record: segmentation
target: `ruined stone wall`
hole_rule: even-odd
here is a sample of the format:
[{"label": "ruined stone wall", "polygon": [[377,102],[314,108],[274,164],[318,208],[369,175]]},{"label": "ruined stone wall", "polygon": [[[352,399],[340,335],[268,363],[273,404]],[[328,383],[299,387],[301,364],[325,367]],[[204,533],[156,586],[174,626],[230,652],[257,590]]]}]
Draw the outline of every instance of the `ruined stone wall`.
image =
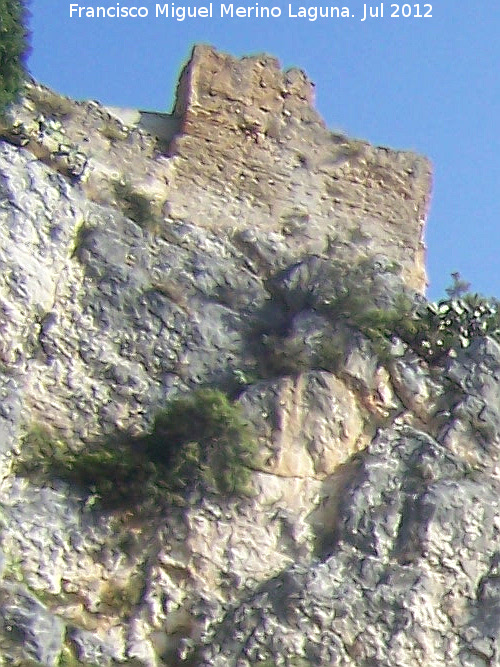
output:
[{"label": "ruined stone wall", "polygon": [[[171,154],[177,157],[173,190],[170,194],[170,212],[175,216],[194,218],[198,224],[246,227],[250,221],[254,228],[272,230],[289,236],[288,243],[305,251],[324,252],[333,237],[347,244],[353,238],[369,252],[379,252],[402,264],[406,281],[421,291],[425,285],[423,229],[429,202],[431,171],[429,161],[412,153],[380,148],[329,131],[313,106],[314,86],[302,71],[295,69],[283,72],[276,59],[266,56],[247,57],[239,60],[205,46],[197,46],[181,76],[174,113],[181,119],[181,132],[171,145]],[[211,204],[209,212],[204,204],[208,198]]]},{"label": "ruined stone wall", "polygon": [[29,88],[24,102],[12,112],[12,126],[4,132],[11,140],[31,150],[38,158],[80,183],[89,199],[105,204],[118,205],[114,184],[118,180],[125,181],[152,200],[159,228],[165,230],[174,221],[232,233],[244,233],[241,241],[247,249],[263,242],[280,247],[271,268],[283,267],[307,253],[333,256],[342,254],[352,261],[371,255],[383,255],[399,269],[406,283],[421,292],[426,288],[423,231],[430,196],[431,172],[429,161],[415,154],[376,147],[328,130],[313,106],[314,86],[302,71],[295,69],[283,72],[274,57],[259,56],[237,59],[206,46],[196,46],[181,75],[173,115],[165,114],[165,130],[156,142],[151,135],[158,121],[157,116],[105,108],[95,102],[73,102],[35,84]]}]

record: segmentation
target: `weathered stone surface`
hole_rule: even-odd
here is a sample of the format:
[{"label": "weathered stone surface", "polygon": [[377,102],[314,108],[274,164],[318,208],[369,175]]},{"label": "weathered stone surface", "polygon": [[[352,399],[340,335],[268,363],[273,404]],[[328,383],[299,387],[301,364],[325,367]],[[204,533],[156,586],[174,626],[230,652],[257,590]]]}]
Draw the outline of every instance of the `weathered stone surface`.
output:
[{"label": "weathered stone surface", "polygon": [[329,373],[315,372],[300,375],[296,378],[285,378],[273,383],[260,383],[245,392],[241,400],[257,428],[259,435],[266,444],[267,450],[264,455],[265,469],[275,475],[287,477],[314,477],[321,478],[333,472],[339,465],[347,460],[361,447],[366,444],[362,438],[364,423],[354,395],[344,383]]},{"label": "weathered stone surface", "polygon": [[497,408],[500,398],[500,347],[496,341],[489,338],[484,338],[472,342],[471,346],[459,354],[456,359],[451,361],[445,375],[455,392],[454,400],[449,412],[449,416],[441,431],[439,436],[449,449],[472,465],[479,467],[498,464],[498,446],[500,435],[500,415]]},{"label": "weathered stone surface", "polygon": [[390,377],[398,396],[406,407],[412,414],[426,423],[430,422],[436,414],[446,403],[446,399],[443,395],[444,389],[441,382],[437,381],[429,372],[428,368],[416,354],[408,353],[403,356],[394,360],[390,367]]},{"label": "weathered stone surface", "polygon": [[[276,229],[287,235],[289,244],[306,252],[319,253],[326,249],[329,236],[339,234],[345,240],[356,234],[363,238],[367,247],[386,249],[388,243],[392,246],[391,257],[402,263],[407,281],[419,289],[425,284],[421,227],[426,214],[429,189],[429,165],[415,155],[374,148],[363,142],[349,140],[329,132],[312,106],[314,87],[303,72],[294,69],[283,73],[275,59],[264,56],[238,60],[200,45],[194,51],[181,76],[174,114],[182,119],[182,129],[170,150],[177,157],[175,183],[177,191],[189,188],[190,197],[206,199],[207,185],[221,196],[228,197],[229,211],[239,201],[246,207],[252,226]],[[177,196],[169,205],[174,215],[185,216],[188,208]],[[211,216],[210,224],[228,224],[228,210],[221,215]],[[190,165],[195,154],[201,168],[194,183]],[[196,222],[207,224],[198,215]]]},{"label": "weathered stone surface", "polygon": [[70,632],[70,638],[72,642],[76,647],[76,653],[80,662],[87,664],[98,665],[104,667],[111,664],[112,659],[116,659],[120,661],[124,661],[123,648],[123,637],[118,635],[121,635],[120,628],[111,628],[107,631],[106,636],[102,637],[93,632],[76,628]]},{"label": "weathered stone surface", "polygon": [[0,617],[2,625],[2,658],[19,659],[32,659],[44,667],[56,667],[63,643],[65,630],[64,623],[56,616],[52,614],[28,591],[21,586],[5,584],[0,590],[0,597],[2,601],[0,609]]},{"label": "weathered stone surface", "polygon": [[231,609],[214,633],[212,646],[205,648],[203,665],[224,665],[237,654],[243,666],[260,660],[278,664],[308,664],[462,665],[475,656],[485,664],[499,664],[495,607],[498,598],[494,582],[497,564],[499,505],[498,478],[490,474],[474,480],[467,467],[426,434],[407,428],[399,432],[382,432],[358,459],[358,468],[338,493],[336,523],[332,527],[335,540],[325,558],[307,568],[294,566]]}]

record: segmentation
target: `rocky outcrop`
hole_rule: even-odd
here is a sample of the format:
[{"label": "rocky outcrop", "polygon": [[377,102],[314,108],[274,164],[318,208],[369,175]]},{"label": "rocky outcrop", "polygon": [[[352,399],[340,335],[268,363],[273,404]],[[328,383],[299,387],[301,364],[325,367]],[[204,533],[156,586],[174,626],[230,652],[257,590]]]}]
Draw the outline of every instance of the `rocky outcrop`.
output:
[{"label": "rocky outcrop", "polygon": [[[181,76],[172,122],[178,131],[171,141],[161,142],[94,103],[75,103],[33,83],[4,126],[0,152],[0,434],[1,505],[0,664],[51,667],[285,665],[500,665],[498,638],[498,450],[500,427],[500,345],[483,334],[432,359],[385,329],[401,304],[425,304],[421,233],[428,199],[429,165],[420,157],[377,148],[329,132],[312,107],[312,83],[299,71],[283,73],[271,57],[236,59],[198,46]],[[225,494],[195,478],[182,489],[150,475],[154,462],[140,459],[157,414],[172,399],[208,385],[226,393],[240,408],[257,444],[249,493]],[[95,461],[94,480],[112,470],[106,485],[98,485],[74,470],[78,460]],[[118,503],[102,495],[119,487]],[[123,476],[123,467],[130,459],[138,465]]]}]

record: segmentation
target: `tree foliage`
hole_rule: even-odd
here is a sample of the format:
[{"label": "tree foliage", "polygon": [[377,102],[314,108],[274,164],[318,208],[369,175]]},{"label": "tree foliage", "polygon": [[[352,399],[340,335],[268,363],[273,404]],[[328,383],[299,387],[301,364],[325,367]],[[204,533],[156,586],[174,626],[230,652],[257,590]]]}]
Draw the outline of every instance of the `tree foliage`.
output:
[{"label": "tree foliage", "polygon": [[15,101],[21,90],[26,76],[25,67],[25,62],[28,52],[28,34],[26,26],[27,18],[26,2],[22,0],[0,0],[0,113],[3,113],[8,105]]}]

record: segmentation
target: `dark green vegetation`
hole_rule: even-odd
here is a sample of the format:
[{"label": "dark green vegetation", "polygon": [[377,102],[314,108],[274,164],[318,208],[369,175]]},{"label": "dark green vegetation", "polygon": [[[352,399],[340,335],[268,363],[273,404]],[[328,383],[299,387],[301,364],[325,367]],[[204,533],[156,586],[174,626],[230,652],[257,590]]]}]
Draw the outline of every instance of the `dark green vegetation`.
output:
[{"label": "dark green vegetation", "polygon": [[55,438],[49,430],[40,425],[33,425],[25,436],[22,446],[22,460],[16,464],[16,473],[25,475],[42,483],[51,478],[58,478],[76,486],[104,508],[111,509],[143,502],[154,488],[153,480],[155,471],[152,465],[132,447],[131,439],[124,434],[119,437],[92,444],[88,449],[83,451],[73,450],[65,440]]},{"label": "dark green vegetation", "polygon": [[151,460],[164,466],[169,470],[172,484],[182,487],[189,487],[195,479],[200,479],[208,486],[225,495],[248,493],[250,481],[250,467],[257,452],[255,440],[248,425],[244,420],[239,405],[231,402],[222,392],[212,389],[199,389],[191,395],[179,398],[171,402],[164,411],[156,416],[153,432],[146,440],[146,449]]},{"label": "dark green vegetation", "polygon": [[16,100],[21,91],[26,77],[25,66],[25,61],[28,51],[28,38],[26,26],[27,16],[26,3],[21,0],[0,0],[0,114],[2,114],[9,105]]},{"label": "dark green vegetation", "polygon": [[476,294],[468,294],[460,299],[448,299],[403,311],[368,312],[360,326],[372,340],[388,341],[390,337],[396,335],[419,355],[431,363],[437,363],[453,351],[468,347],[474,338],[487,335],[500,338],[500,310],[498,302],[488,300]]},{"label": "dark green vegetation", "polygon": [[378,308],[370,307],[365,295],[349,297],[339,308],[339,304],[332,304],[333,312],[340,313],[361,330],[372,342],[376,351],[383,357],[388,353],[391,342],[395,339],[400,339],[405,345],[431,364],[439,363],[453,351],[468,347],[474,338],[489,335],[500,339],[500,303],[493,299],[487,299],[477,294],[461,292],[463,288],[468,288],[468,284],[461,280],[459,274],[454,274],[454,284],[447,289],[448,298],[434,303],[420,302],[403,293],[397,294],[390,308]]},{"label": "dark green vegetation", "polygon": [[133,438],[124,434],[93,444],[86,450],[73,450],[65,441],[54,438],[47,429],[34,425],[26,435],[22,448],[23,460],[17,464],[17,472],[42,481],[54,477],[76,485],[100,507],[110,509],[137,505],[149,499],[171,498],[175,495],[183,495],[200,487],[227,497],[248,494],[251,490],[251,465],[256,454],[256,441],[241,412],[240,405],[231,402],[221,391],[213,389],[198,389],[188,396],[175,399],[156,416],[152,432],[141,438]]},{"label": "dark green vegetation", "polygon": [[[260,332],[258,353],[262,376],[293,375],[312,369],[339,371],[352,337],[361,334],[382,363],[390,363],[394,343],[411,350],[431,365],[439,365],[451,354],[469,346],[475,338],[488,335],[500,340],[500,302],[468,292],[469,284],[462,280],[459,273],[452,274],[453,284],[446,290],[448,297],[433,304],[406,289],[399,280],[392,266],[381,267],[364,261],[352,269],[340,264],[311,263],[291,268],[271,286],[275,300],[283,302],[282,311],[285,315],[276,327]],[[297,324],[305,317],[319,316],[317,327],[312,329]]]}]

